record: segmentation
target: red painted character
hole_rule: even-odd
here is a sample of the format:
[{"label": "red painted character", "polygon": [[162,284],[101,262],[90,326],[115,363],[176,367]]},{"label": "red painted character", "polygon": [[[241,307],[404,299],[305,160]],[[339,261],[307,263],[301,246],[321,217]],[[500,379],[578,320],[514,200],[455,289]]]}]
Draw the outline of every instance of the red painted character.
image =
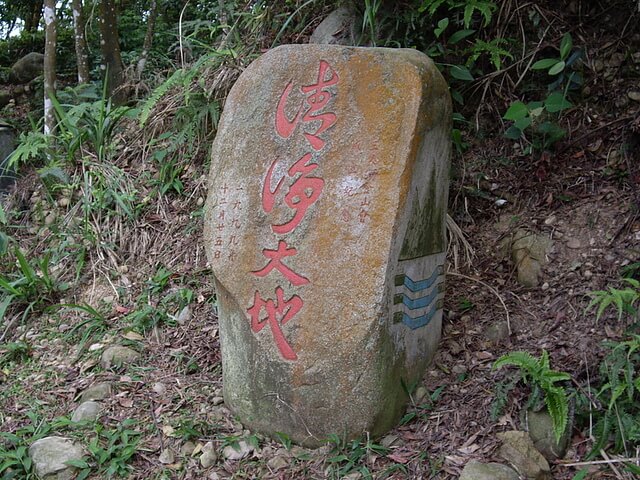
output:
[{"label": "red painted character", "polygon": [[327,88],[338,83],[339,79],[337,74],[326,61],[321,59],[316,83],[311,85],[301,87],[302,93],[307,94],[305,101],[307,107],[304,111],[304,104],[299,107],[292,121],[288,119],[285,112],[285,107],[293,86],[292,81],[286,86],[278,102],[275,122],[276,132],[283,138],[289,138],[300,121],[304,123],[315,121],[321,122],[317,129],[312,133],[304,132],[305,136],[313,148],[317,151],[321,150],[326,142],[318,136],[334,124],[337,118],[335,114],[330,112],[317,113],[326,106],[332,95]]},{"label": "red painted character", "polygon": [[[311,154],[307,153],[292,166],[287,172],[289,177],[293,179],[296,174],[301,174],[289,188],[285,196],[285,202],[289,208],[296,210],[294,216],[286,223],[279,225],[272,225],[272,230],[278,234],[282,234],[289,233],[295,229],[304,216],[307,210],[320,196],[324,183],[323,178],[306,176],[319,166],[313,163],[307,165],[307,161],[311,160]],[[263,210],[267,213],[271,212],[275,204],[275,197],[279,193],[285,177],[281,178],[272,192],[271,187],[271,183],[272,173],[277,161],[275,159],[267,172],[263,186],[262,197],[262,202]]]},{"label": "red painted character", "polygon": [[274,269],[277,269],[292,285],[297,286],[303,285],[309,283],[308,279],[298,274],[292,270],[281,261],[285,257],[292,256],[297,253],[297,249],[293,248],[288,248],[286,241],[280,239],[277,250],[263,249],[263,255],[271,260],[261,270],[250,272],[259,277],[264,277]]},{"label": "red painted character", "polygon": [[[285,359],[290,360],[297,360],[297,355],[287,341],[282,330],[282,326],[292,319],[303,306],[303,301],[299,296],[294,295],[289,299],[285,301],[282,287],[277,287],[275,291],[276,295],[276,299],[275,303],[272,299],[263,300],[258,291],[255,292],[253,305],[247,311],[251,318],[251,328],[254,333],[260,332],[268,322],[275,340],[280,352]],[[266,309],[266,317],[261,318],[262,308]]]}]

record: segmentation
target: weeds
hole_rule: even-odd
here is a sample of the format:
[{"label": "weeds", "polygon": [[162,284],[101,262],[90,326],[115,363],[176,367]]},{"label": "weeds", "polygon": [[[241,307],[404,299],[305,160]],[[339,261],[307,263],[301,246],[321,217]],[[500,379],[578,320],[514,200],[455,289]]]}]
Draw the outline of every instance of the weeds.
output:
[{"label": "weeds", "polygon": [[386,455],[389,451],[389,449],[373,442],[369,438],[365,439],[358,439],[347,442],[337,435],[333,434],[328,437],[328,442],[334,446],[331,455],[328,459],[330,466],[328,472],[329,478],[342,478],[351,473],[360,473],[363,478],[372,478],[372,473],[365,464],[368,455]]},{"label": "weeds", "polygon": [[493,368],[499,368],[505,365],[513,365],[519,368],[522,380],[532,388],[532,392],[527,406],[532,407],[538,405],[543,399],[552,420],[554,433],[557,442],[559,442],[567,427],[569,415],[569,406],[567,392],[558,383],[572,379],[568,373],[551,370],[548,353],[544,349],[539,360],[527,352],[521,351],[511,352],[499,358],[494,364]]}]

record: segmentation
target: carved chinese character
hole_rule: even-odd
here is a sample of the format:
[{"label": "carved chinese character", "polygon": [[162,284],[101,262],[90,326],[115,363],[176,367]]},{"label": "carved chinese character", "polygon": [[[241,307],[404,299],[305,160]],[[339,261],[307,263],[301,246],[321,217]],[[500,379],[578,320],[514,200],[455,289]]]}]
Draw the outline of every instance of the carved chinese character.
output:
[{"label": "carved chinese character", "polygon": [[309,283],[308,279],[298,274],[292,270],[282,262],[282,258],[295,255],[297,252],[297,248],[288,248],[286,241],[280,240],[278,244],[277,250],[263,249],[263,255],[270,260],[265,267],[257,271],[250,272],[259,277],[264,277],[270,273],[273,269],[277,269],[292,285],[297,286],[303,285]]},{"label": "carved chinese character", "polygon": [[305,137],[316,151],[320,151],[326,142],[318,136],[334,124],[336,120],[336,114],[329,112],[317,113],[324,108],[333,95],[326,89],[337,83],[339,79],[337,74],[326,61],[321,59],[316,84],[302,86],[300,90],[307,95],[304,103],[300,105],[293,119],[289,120],[285,113],[285,107],[289,96],[293,88],[292,81],[286,86],[278,102],[275,124],[277,134],[283,138],[289,138],[300,121],[304,123],[320,121],[320,125],[312,132],[304,132]]},{"label": "carved chinese character", "polygon": [[[263,300],[258,291],[255,292],[253,305],[247,310],[251,319],[251,328],[254,333],[260,332],[268,322],[279,350],[283,357],[288,360],[297,360],[297,355],[287,341],[282,330],[282,326],[292,319],[303,306],[303,301],[299,296],[294,295],[289,299],[285,301],[282,287],[277,287],[275,291],[276,295],[276,299],[275,303],[272,299]],[[266,309],[266,317],[261,317],[262,309]]]},{"label": "carved chinese character", "polygon": [[[279,225],[272,225],[272,229],[275,233],[282,234],[289,233],[295,229],[304,216],[307,210],[320,196],[324,183],[323,178],[306,176],[319,166],[314,163],[307,165],[306,162],[311,159],[311,154],[307,153],[290,168],[287,173],[291,179],[297,174],[301,174],[289,188],[285,196],[285,204],[295,211],[294,216],[286,223]],[[271,183],[272,173],[277,161],[276,159],[270,167],[267,172],[263,186],[262,197],[262,202],[263,208],[266,213],[270,213],[275,205],[275,197],[279,193],[283,183],[284,177],[279,180],[272,192],[271,187]]]}]

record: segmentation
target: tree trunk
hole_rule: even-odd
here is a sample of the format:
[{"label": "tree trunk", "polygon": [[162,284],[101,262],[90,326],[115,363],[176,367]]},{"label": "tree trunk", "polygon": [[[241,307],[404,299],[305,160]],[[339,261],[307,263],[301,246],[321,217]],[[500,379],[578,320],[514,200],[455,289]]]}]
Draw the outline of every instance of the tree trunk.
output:
[{"label": "tree trunk", "polygon": [[105,73],[104,80],[106,83],[108,95],[116,105],[122,104],[126,99],[124,91],[120,88],[123,82],[123,72],[124,70],[120,52],[116,9],[114,0],[101,0],[100,4],[101,10],[100,27],[102,40],[101,41],[101,46],[103,62],[101,68]]},{"label": "tree trunk", "polygon": [[74,25],[75,46],[77,62],[78,85],[79,84],[89,83],[89,73],[88,52],[85,34],[85,23],[82,0],[72,0],[72,5]]},{"label": "tree trunk", "polygon": [[156,20],[158,11],[158,0],[151,0],[151,2],[147,24],[147,28],[142,51],[136,70],[136,75],[139,81],[140,80],[147,60],[149,51],[152,46]]},{"label": "tree trunk", "polygon": [[56,89],[56,21],[55,10],[56,0],[45,0],[44,5],[45,33],[44,76],[44,134],[52,134],[55,129],[55,117],[53,103],[51,99],[54,97]]},{"label": "tree trunk", "polygon": [[28,33],[34,33],[38,28],[39,22],[42,14],[43,6],[43,0],[35,0],[30,5],[30,10],[26,16],[25,20],[25,25],[24,30]]}]

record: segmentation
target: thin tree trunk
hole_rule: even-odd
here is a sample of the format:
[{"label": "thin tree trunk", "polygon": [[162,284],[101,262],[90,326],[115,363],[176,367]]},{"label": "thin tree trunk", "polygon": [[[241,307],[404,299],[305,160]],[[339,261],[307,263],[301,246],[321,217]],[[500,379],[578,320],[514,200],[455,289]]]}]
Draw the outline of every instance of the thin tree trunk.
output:
[{"label": "thin tree trunk", "polygon": [[148,54],[152,46],[156,20],[158,11],[158,0],[151,0],[151,2],[147,24],[147,28],[142,51],[136,70],[136,75],[139,81],[140,80],[148,57]]},{"label": "thin tree trunk", "polygon": [[24,20],[25,24],[24,30],[28,33],[34,33],[38,29],[38,25],[42,14],[43,6],[43,0],[35,0],[30,5],[31,9],[30,11]]},{"label": "thin tree trunk", "polygon": [[77,64],[78,84],[89,83],[89,71],[88,52],[85,34],[85,23],[82,0],[72,0],[72,6],[74,25],[75,45]]},{"label": "thin tree trunk", "polygon": [[45,33],[44,76],[44,134],[52,134],[55,129],[55,117],[53,104],[51,99],[54,97],[56,89],[56,21],[55,10],[56,0],[45,0],[44,5]]},{"label": "thin tree trunk", "polygon": [[123,82],[123,72],[124,70],[120,52],[116,9],[114,0],[101,0],[100,4],[101,8],[100,28],[102,40],[101,44],[103,63],[101,67],[103,71],[106,71],[104,80],[107,86],[107,93],[115,104],[122,104],[126,99],[123,90],[119,88]]}]

